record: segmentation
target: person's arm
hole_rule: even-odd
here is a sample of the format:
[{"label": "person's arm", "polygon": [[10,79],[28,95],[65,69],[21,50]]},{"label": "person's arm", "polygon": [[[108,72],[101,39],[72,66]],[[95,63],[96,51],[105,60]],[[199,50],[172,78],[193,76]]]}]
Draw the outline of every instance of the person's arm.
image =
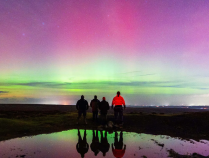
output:
[{"label": "person's arm", "polygon": [[126,145],[124,145],[124,149],[122,150],[126,150]]},{"label": "person's arm", "polygon": [[101,105],[100,107],[101,102],[98,100],[97,99],[97,104],[99,111],[100,109]]},{"label": "person's arm", "polygon": [[92,102],[91,100],[90,105],[92,108]]},{"label": "person's arm", "polygon": [[98,105],[98,109],[101,110],[101,102],[99,102]]},{"label": "person's arm", "polygon": [[88,101],[86,101],[86,107],[87,105],[86,110],[88,110],[89,106]]},{"label": "person's arm", "polygon": [[114,102],[115,98],[113,98],[112,103],[112,108],[113,110],[113,106],[115,101]]},{"label": "person's arm", "polygon": [[123,97],[122,100],[123,98],[123,102],[124,110],[126,108],[125,101]]},{"label": "person's arm", "polygon": [[76,107],[76,109],[79,110],[79,105],[77,100]]},{"label": "person's arm", "polygon": [[79,151],[78,144],[79,146],[78,142],[76,146],[77,151]]},{"label": "person's arm", "polygon": [[110,107],[108,101],[107,104],[107,108],[109,111]]}]

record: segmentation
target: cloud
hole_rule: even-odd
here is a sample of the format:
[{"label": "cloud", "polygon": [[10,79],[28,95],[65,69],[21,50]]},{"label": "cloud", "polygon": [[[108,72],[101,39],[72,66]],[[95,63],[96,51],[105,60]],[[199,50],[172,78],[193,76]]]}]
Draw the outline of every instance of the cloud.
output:
[{"label": "cloud", "polygon": [[148,76],[157,75],[153,73],[149,74],[147,74],[135,75],[136,76]]},{"label": "cloud", "polygon": [[[7,86],[16,86],[16,85],[29,87],[46,88],[65,89],[97,89],[101,88],[105,89],[110,87],[118,86],[137,87],[152,87],[179,88],[190,88],[194,89],[207,90],[209,87],[204,87],[204,85],[198,85],[192,82],[191,83],[189,82],[179,80],[177,81],[142,81],[122,82],[107,81],[95,82],[80,82],[76,83],[66,82],[37,82],[17,83],[9,83],[11,84],[5,83],[0,83],[0,85]],[[0,91],[0,95],[2,93],[8,93],[8,91]]]},{"label": "cloud", "polygon": [[149,76],[156,75],[156,73],[154,73],[144,74],[143,71],[129,71],[131,72],[118,73],[119,76],[122,75],[135,76],[133,77],[140,76]]},{"label": "cloud", "polygon": [[0,94],[7,93],[9,93],[9,91],[0,91]]},{"label": "cloud", "polygon": [[49,87],[53,88],[60,87],[72,84],[70,83],[64,83],[50,82],[29,82],[27,83],[17,83],[16,85],[28,86],[39,87],[46,87],[51,88]]},{"label": "cloud", "polygon": [[170,81],[151,81],[153,82],[146,81],[148,82],[142,81],[136,81],[132,82],[111,82],[107,83],[109,82],[106,83],[110,85],[127,86],[134,86],[149,87],[182,87],[183,84],[176,85],[175,86],[176,82]]},{"label": "cloud", "polygon": [[141,73],[143,71],[130,71],[131,72],[118,73],[121,74],[128,74],[137,73]]},{"label": "cloud", "polygon": [[205,94],[201,94],[191,95],[194,97],[207,97],[208,98],[209,97],[209,93]]},{"label": "cloud", "polygon": [[[178,81],[150,81],[152,82],[146,81],[142,81],[124,82],[120,82],[106,81],[102,81],[100,82],[83,82],[73,83],[65,82],[61,83],[55,82],[36,82],[18,83],[10,83],[10,86],[15,85],[27,86],[36,87],[56,88],[64,88],[68,87],[68,88],[72,87],[89,86],[109,86],[107,85],[114,86],[135,86],[152,87],[182,87],[185,83],[181,82],[183,83],[176,85],[174,85],[180,82]],[[6,82],[5,84],[2,84],[0,85],[9,86]]]},{"label": "cloud", "polygon": [[41,99],[37,98],[33,98],[25,97],[17,98],[13,97],[11,98],[0,98],[0,103],[12,104],[23,103],[23,102],[26,103],[39,103]]}]

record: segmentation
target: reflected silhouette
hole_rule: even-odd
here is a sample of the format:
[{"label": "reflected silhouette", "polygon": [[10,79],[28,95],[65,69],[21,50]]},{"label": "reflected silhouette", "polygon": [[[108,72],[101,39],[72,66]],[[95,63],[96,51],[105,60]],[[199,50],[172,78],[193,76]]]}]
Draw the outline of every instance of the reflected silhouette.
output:
[{"label": "reflected silhouette", "polygon": [[121,130],[120,135],[119,142],[118,139],[118,134],[115,130],[114,146],[112,143],[112,149],[113,155],[117,158],[122,158],[124,156],[126,148],[126,145],[123,145],[123,133]]},{"label": "reflected silhouette", "polygon": [[107,137],[107,131],[105,131],[105,136],[103,136],[103,131],[99,131],[101,132],[101,141],[99,147],[100,151],[103,153],[103,156],[106,156],[106,153],[109,151],[110,145],[108,142]]},{"label": "reflected silhouette", "polygon": [[78,130],[78,142],[76,146],[77,152],[80,153],[82,158],[84,158],[85,153],[87,153],[89,148],[89,144],[87,142],[86,137],[87,133],[86,135],[86,130],[85,128],[83,140],[81,137],[79,129]]},{"label": "reflected silhouette", "polygon": [[99,144],[98,130],[96,130],[96,134],[95,135],[95,130],[91,130],[93,131],[93,135],[92,142],[90,146],[92,151],[93,151],[95,156],[97,156],[97,155],[99,152],[100,151],[99,148],[100,142]]}]

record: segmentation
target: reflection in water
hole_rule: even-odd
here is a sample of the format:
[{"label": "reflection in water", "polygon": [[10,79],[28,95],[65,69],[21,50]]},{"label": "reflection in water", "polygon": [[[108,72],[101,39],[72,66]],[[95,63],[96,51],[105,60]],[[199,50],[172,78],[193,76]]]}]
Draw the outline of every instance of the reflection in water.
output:
[{"label": "reflection in water", "polygon": [[176,152],[172,149],[170,149],[169,151],[168,149],[169,155],[169,157],[178,158],[209,158],[209,156],[203,156],[199,154],[195,153],[188,155],[182,155]]},{"label": "reflection in water", "polygon": [[76,146],[76,148],[78,152],[79,153],[80,153],[82,158],[84,158],[84,155],[88,152],[89,146],[88,142],[87,144],[86,135],[86,128],[84,131],[84,136],[82,140],[79,129],[78,130],[78,142]]},{"label": "reflection in water", "polygon": [[100,150],[103,154],[103,156],[106,156],[106,153],[109,151],[110,145],[108,142],[107,137],[107,131],[105,131],[105,135],[103,138],[103,133],[104,132],[100,131],[101,133],[101,137]]},{"label": "reflection in water", "polygon": [[[198,141],[192,140],[185,140],[178,138],[174,138],[172,137],[159,135],[141,134],[130,132],[119,132],[109,133],[105,131],[89,130],[79,130],[75,129],[73,130],[64,131],[56,133],[37,135],[38,136],[18,138],[0,142],[0,158],[9,158],[18,157],[45,158],[79,158],[83,157],[88,158],[107,158],[113,158],[117,157],[124,158],[138,158],[142,157],[155,158],[167,158],[168,156],[173,157],[187,157],[191,158],[198,157],[208,157],[209,153],[209,140],[202,140]],[[90,145],[91,150],[88,149]]]},{"label": "reflection in water", "polygon": [[[123,133],[121,130],[119,140],[118,142],[118,134],[119,133],[115,132],[114,145],[113,147],[113,144],[112,145],[112,149],[113,155],[117,158],[122,158],[124,156],[126,148],[126,146],[125,144],[123,149]],[[114,147],[115,146],[115,149]]]},{"label": "reflection in water", "polygon": [[98,130],[96,130],[96,134],[95,135],[95,130],[91,130],[93,131],[93,136],[91,146],[90,146],[92,151],[93,151],[95,156],[97,156],[97,154],[98,154],[100,150],[99,149],[99,143]]},{"label": "reflection in water", "polygon": [[95,130],[92,130],[92,134],[93,133],[91,146],[90,146],[92,151],[93,151],[95,156],[97,156],[97,154],[101,151],[104,157],[105,155],[106,157],[106,153],[109,151],[110,145],[108,142],[107,136],[107,132],[106,130],[104,135],[103,136],[103,131],[100,131],[101,138],[101,142],[99,142],[98,131],[97,129],[95,134]]},{"label": "reflection in water", "polygon": [[[95,134],[95,130],[92,130],[92,134],[93,134],[92,138],[91,149],[94,153],[95,157],[101,151],[104,157],[105,155],[106,157],[106,153],[109,151],[110,145],[108,142],[107,133],[107,131],[100,131],[101,139],[100,143],[99,140],[98,131],[97,129]],[[123,133],[121,130],[119,140],[118,139],[118,134],[115,130],[114,144],[114,146],[112,142],[112,151],[113,155],[117,158],[121,158],[124,156],[126,148],[126,145],[123,144]],[[78,130],[78,142],[76,146],[76,148],[78,152],[81,156],[83,158],[86,153],[88,152],[89,146],[86,140],[86,130],[84,130],[84,136],[82,140],[79,129]]]}]

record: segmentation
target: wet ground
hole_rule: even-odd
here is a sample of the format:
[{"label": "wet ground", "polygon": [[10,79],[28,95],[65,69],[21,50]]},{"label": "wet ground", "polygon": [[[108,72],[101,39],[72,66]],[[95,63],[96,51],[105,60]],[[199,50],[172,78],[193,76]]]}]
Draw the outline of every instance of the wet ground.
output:
[{"label": "wet ground", "polygon": [[[174,137],[180,137],[186,139],[194,139],[196,140],[205,139],[209,140],[209,133],[208,135],[209,127],[209,113],[206,109],[170,108],[163,107],[147,108],[135,108],[127,107],[124,113],[124,124],[122,128],[113,128],[108,129],[100,127],[100,119],[96,122],[92,122],[92,116],[91,109],[89,109],[87,115],[87,119],[88,125],[83,124],[82,119],[79,125],[76,124],[77,120],[77,114],[75,106],[48,105],[26,105],[0,105],[0,140],[6,140],[17,137],[34,135],[48,133],[57,132],[65,130],[80,128],[81,129],[96,129],[112,131],[118,130],[122,130],[128,132],[144,133],[148,134],[163,135],[168,135]],[[108,121],[114,121],[113,110],[111,109],[108,113]]]},{"label": "wet ground", "polygon": [[49,134],[45,134],[29,137],[18,138],[0,142],[0,150],[1,148],[0,156],[1,158],[16,157],[39,158],[44,158],[48,157],[53,158],[63,157],[61,158],[77,157],[75,158],[84,157],[88,158],[95,157],[100,158],[104,157],[113,158],[115,157],[134,158],[144,157],[151,158],[178,157],[205,157],[209,155],[209,140],[202,140],[196,141],[191,139],[187,140],[180,138],[163,135],[140,134],[132,132],[125,132],[119,131],[111,133],[105,131],[87,130],[81,130],[76,129],[72,130],[65,131]]}]

